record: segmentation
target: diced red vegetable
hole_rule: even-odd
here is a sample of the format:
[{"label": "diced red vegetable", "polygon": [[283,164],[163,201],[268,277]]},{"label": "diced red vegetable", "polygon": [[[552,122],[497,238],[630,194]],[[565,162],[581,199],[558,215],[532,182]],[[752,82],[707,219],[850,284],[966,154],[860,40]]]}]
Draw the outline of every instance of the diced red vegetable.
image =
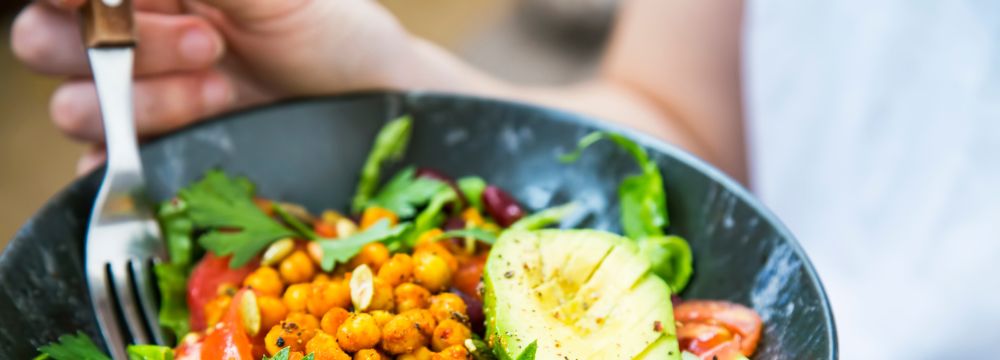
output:
[{"label": "diced red vegetable", "polygon": [[190,312],[190,321],[191,329],[195,331],[203,330],[206,326],[204,308],[207,303],[216,297],[220,284],[231,284],[238,288],[246,276],[258,267],[258,260],[253,260],[239,269],[230,269],[229,264],[230,256],[219,257],[209,252],[204,257],[194,268],[189,278],[188,285],[187,301]]}]

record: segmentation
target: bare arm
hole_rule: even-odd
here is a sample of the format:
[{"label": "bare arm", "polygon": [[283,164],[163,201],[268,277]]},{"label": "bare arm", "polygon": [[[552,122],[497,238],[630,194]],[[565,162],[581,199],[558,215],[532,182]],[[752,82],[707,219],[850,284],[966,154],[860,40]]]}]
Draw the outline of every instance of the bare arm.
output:
[{"label": "bare arm", "polygon": [[600,71],[595,78],[572,87],[552,88],[527,88],[498,81],[481,73],[433,46],[418,39],[416,49],[427,66],[426,76],[411,86],[438,90],[468,92],[538,103],[584,113],[611,120],[668,140],[711,162],[742,182],[746,177],[740,86],[739,55],[742,5],[740,1],[724,0],[625,0]]}]

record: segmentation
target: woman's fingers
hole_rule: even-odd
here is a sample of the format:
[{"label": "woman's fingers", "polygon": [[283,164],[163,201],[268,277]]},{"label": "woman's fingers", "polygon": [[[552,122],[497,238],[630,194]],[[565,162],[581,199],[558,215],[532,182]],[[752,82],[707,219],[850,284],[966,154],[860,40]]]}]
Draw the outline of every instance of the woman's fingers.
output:
[{"label": "woman's fingers", "polygon": [[[135,72],[140,75],[160,74],[181,71],[204,69],[215,63],[224,53],[224,42],[220,34],[203,18],[192,15],[167,15],[152,13],[140,13],[136,16],[139,41],[136,51]],[[38,4],[33,4],[24,10],[13,25],[12,46],[15,54],[30,67],[36,71],[48,74],[75,76],[88,76],[90,70],[75,17],[69,13]]]},{"label": "woman's fingers", "polygon": [[106,161],[106,151],[104,147],[100,145],[96,145],[87,150],[78,161],[76,170],[78,175],[84,175],[101,165]]},{"label": "woman's fingers", "polygon": [[[147,136],[160,134],[188,124],[195,120],[216,114],[231,109],[235,105],[236,90],[230,81],[216,70],[208,70],[204,72],[171,74],[136,79],[134,88],[136,128],[140,136]],[[50,105],[51,116],[56,126],[72,137],[89,142],[102,142],[104,137],[96,91],[93,83],[87,79],[69,82],[61,86],[53,96]]]},{"label": "woman's fingers", "polygon": [[[179,0],[134,0],[133,5],[134,9],[140,11],[144,11],[176,14],[181,12],[182,6]],[[80,8],[88,0],[43,0],[42,2],[61,10],[68,11],[74,11]]]}]

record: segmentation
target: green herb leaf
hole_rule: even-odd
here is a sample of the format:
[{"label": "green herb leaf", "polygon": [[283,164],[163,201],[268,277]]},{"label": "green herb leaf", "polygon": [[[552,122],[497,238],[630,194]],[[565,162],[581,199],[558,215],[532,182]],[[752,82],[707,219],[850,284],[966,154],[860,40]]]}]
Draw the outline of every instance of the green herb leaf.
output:
[{"label": "green herb leaf", "polygon": [[644,148],[621,135],[603,132],[594,132],[581,139],[575,152],[560,157],[563,162],[575,162],[586,148],[603,139],[607,139],[614,142],[633,156],[641,169],[641,174],[630,176],[624,179],[619,188],[619,194],[621,206],[621,218],[623,230],[626,236],[635,239],[651,236],[658,236],[663,235],[663,228],[669,225],[666,203],[666,195],[663,188],[663,180],[656,163],[650,159]]},{"label": "green herb leaf", "polygon": [[686,240],[678,236],[658,236],[640,239],[638,244],[640,251],[651,263],[651,270],[666,282],[673,293],[680,293],[687,285],[693,272],[693,259],[690,247]]},{"label": "green herb leaf", "polygon": [[321,266],[324,271],[332,271],[336,264],[341,263],[345,263],[360,252],[363,247],[370,243],[381,241],[388,241],[398,236],[403,233],[409,228],[409,224],[401,224],[394,227],[390,227],[389,220],[384,219],[369,228],[363,231],[347,237],[338,239],[325,239],[317,240],[323,251]]},{"label": "green herb leaf", "polygon": [[296,217],[292,215],[280,205],[277,202],[272,205],[272,210],[288,225],[298,232],[302,237],[312,240],[318,239],[316,233]]},{"label": "green herb leaf", "polygon": [[[282,348],[279,352],[274,355],[274,357],[269,357],[266,355],[263,356],[262,360],[288,360],[290,356],[290,347],[286,347]],[[302,358],[302,360],[314,360],[314,353],[310,353]]]},{"label": "green herb leaf", "polygon": [[181,190],[178,196],[188,203],[188,213],[196,227],[211,230],[199,239],[200,245],[220,256],[232,255],[230,267],[237,268],[245,264],[272,242],[282,238],[294,236],[294,232],[288,229],[262,212],[252,201],[252,188],[248,182],[230,178],[223,172],[215,170],[207,173],[203,179],[187,188]]},{"label": "green herb leaf", "polygon": [[129,345],[127,348],[127,353],[130,360],[173,360],[174,358],[173,349],[167,346],[149,345]]},{"label": "green herb leaf", "polygon": [[492,352],[488,344],[482,340],[477,337],[474,333],[472,338],[467,340],[465,345],[468,351],[469,349],[469,354],[473,360],[496,360],[497,358]]},{"label": "green herb leaf", "polygon": [[444,186],[432,197],[429,203],[414,220],[413,227],[404,238],[406,243],[405,246],[412,247],[416,245],[416,242],[420,235],[427,231],[435,228],[439,226],[445,221],[444,206],[449,203],[456,201],[458,197],[454,190],[448,186]]},{"label": "green herb leaf", "polygon": [[457,180],[457,185],[460,190],[468,201],[470,205],[481,211],[483,210],[482,198],[482,194],[488,184],[480,177],[471,176],[469,177],[464,177]]},{"label": "green herb leaf", "polygon": [[360,177],[352,204],[352,212],[361,212],[368,204],[370,199],[375,193],[380,181],[381,166],[386,162],[399,160],[403,155],[407,146],[412,129],[412,119],[408,116],[403,116],[386,124],[380,131],[376,138],[366,161],[361,171]]},{"label": "green herb leaf", "polygon": [[463,238],[470,237],[491,245],[495,243],[497,239],[497,234],[480,228],[468,228],[466,229],[450,230],[441,234],[438,238],[440,240],[452,238]]},{"label": "green herb leaf", "polygon": [[388,182],[370,202],[367,206],[377,206],[385,208],[391,211],[401,218],[410,218],[414,216],[418,207],[427,204],[433,197],[444,189],[449,188],[447,184],[438,180],[424,177],[416,177],[414,168],[410,167],[401,171]]},{"label": "green herb leaf", "polygon": [[181,265],[168,263],[154,265],[154,270],[160,294],[160,307],[158,317],[160,326],[173,332],[175,339],[180,339],[190,331],[189,316],[189,311],[186,300],[187,290],[187,282],[190,269],[189,265]]},{"label": "green herb leaf", "polygon": [[78,332],[74,335],[68,334],[60,336],[56,342],[40,347],[39,351],[49,358],[56,360],[110,360],[112,359],[95,345],[90,338],[82,332]]},{"label": "green herb leaf", "polygon": [[571,202],[566,204],[549,208],[522,218],[511,225],[508,229],[517,230],[534,230],[541,229],[560,222],[569,215],[575,212],[578,207],[576,203]]},{"label": "green herb leaf", "polygon": [[516,360],[534,360],[537,349],[537,340],[529,344],[518,356]]}]

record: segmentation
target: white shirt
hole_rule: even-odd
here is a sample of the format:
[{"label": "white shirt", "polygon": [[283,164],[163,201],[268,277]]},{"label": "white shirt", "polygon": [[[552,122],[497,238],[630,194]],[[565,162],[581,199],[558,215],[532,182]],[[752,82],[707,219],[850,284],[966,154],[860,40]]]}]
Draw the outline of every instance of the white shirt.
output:
[{"label": "white shirt", "polygon": [[745,84],[753,189],[798,237],[818,270],[833,305],[843,359],[924,359],[995,358],[1000,339],[1000,0],[840,0],[834,1],[750,0],[746,13]]}]

